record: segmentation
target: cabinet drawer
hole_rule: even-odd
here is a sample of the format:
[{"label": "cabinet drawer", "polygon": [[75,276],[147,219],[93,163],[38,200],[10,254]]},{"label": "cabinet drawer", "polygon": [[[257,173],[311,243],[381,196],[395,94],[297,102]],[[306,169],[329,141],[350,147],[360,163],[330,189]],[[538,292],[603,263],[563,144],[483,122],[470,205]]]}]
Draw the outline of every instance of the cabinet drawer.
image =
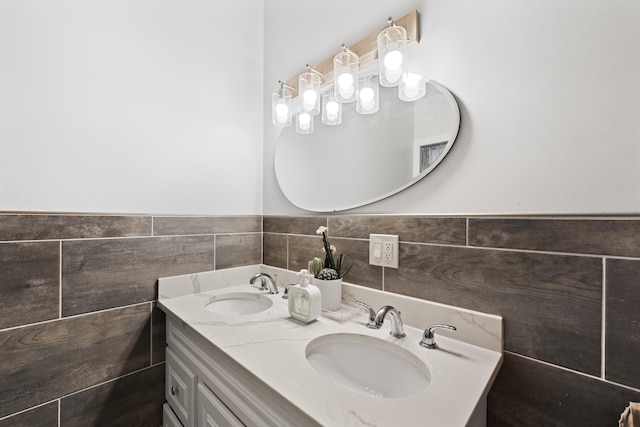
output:
[{"label": "cabinet drawer", "polygon": [[165,396],[171,407],[185,427],[195,427],[194,417],[195,411],[196,376],[192,371],[171,349],[167,348],[166,353],[166,367]]},{"label": "cabinet drawer", "polygon": [[220,400],[206,385],[200,382],[197,386],[198,427],[243,427],[244,425]]},{"label": "cabinet drawer", "polygon": [[163,406],[163,427],[184,427],[180,421],[175,414],[169,405],[166,402]]}]

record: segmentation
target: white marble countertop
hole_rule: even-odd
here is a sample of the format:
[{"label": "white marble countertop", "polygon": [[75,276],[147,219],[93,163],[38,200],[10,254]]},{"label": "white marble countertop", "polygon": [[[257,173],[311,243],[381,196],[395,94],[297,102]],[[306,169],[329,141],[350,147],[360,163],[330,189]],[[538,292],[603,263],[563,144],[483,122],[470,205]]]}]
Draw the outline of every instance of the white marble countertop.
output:
[{"label": "white marble countertop", "polygon": [[[485,397],[501,365],[502,356],[500,352],[461,342],[442,335],[436,336],[440,349],[428,350],[418,346],[423,330],[405,325],[406,338],[394,338],[389,335],[390,328],[388,324],[377,330],[365,328],[367,317],[364,312],[352,320],[342,323],[322,316],[310,324],[302,324],[288,317],[287,301],[281,298],[282,293],[267,296],[273,300],[273,305],[265,311],[253,315],[235,316],[223,316],[212,313],[205,309],[212,295],[230,292],[260,292],[250,285],[240,285],[207,292],[198,293],[160,300],[159,305],[167,314],[180,320],[213,345],[223,351],[240,365],[270,386],[273,390],[321,424],[329,426],[391,426],[428,425],[443,427],[467,425],[478,402]],[[305,351],[307,344],[315,338],[332,333],[352,333],[375,337],[394,343],[416,355],[429,368],[431,383],[423,392],[408,398],[381,398],[348,391],[319,374],[306,360]]]}]

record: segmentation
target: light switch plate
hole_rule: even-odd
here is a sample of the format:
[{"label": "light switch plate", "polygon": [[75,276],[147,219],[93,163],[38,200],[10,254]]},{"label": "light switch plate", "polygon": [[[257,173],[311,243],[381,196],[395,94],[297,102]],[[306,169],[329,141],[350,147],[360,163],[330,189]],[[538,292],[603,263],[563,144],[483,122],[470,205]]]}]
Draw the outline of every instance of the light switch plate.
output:
[{"label": "light switch plate", "polygon": [[398,268],[399,248],[399,235],[370,234],[369,240],[370,244],[369,259],[369,264],[393,268]]}]

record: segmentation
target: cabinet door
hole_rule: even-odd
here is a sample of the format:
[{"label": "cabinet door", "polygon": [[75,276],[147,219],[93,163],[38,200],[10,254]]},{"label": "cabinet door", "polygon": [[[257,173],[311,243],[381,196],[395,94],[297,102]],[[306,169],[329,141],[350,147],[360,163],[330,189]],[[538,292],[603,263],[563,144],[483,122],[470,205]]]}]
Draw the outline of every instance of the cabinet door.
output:
[{"label": "cabinet door", "polygon": [[195,427],[195,396],[196,376],[182,360],[169,348],[166,349],[166,368],[165,391],[165,396],[171,407],[185,427]]},{"label": "cabinet door", "polygon": [[210,391],[206,385],[199,383],[197,388],[198,427],[240,427],[245,426],[218,398],[214,393]]},{"label": "cabinet door", "polygon": [[163,427],[184,427],[180,421],[175,414],[169,405],[166,402],[163,406]]}]

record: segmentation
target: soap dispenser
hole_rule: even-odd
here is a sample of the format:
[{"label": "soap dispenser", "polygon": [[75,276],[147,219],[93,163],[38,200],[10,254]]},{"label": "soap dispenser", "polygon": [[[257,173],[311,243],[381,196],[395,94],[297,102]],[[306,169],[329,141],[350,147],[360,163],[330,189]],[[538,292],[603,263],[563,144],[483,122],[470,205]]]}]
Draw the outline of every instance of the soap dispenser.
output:
[{"label": "soap dispenser", "polygon": [[309,280],[310,276],[307,270],[302,269],[298,274],[300,278],[300,283],[289,288],[288,309],[291,317],[301,322],[308,323],[318,318],[321,312],[321,293],[318,287],[310,284]]}]

